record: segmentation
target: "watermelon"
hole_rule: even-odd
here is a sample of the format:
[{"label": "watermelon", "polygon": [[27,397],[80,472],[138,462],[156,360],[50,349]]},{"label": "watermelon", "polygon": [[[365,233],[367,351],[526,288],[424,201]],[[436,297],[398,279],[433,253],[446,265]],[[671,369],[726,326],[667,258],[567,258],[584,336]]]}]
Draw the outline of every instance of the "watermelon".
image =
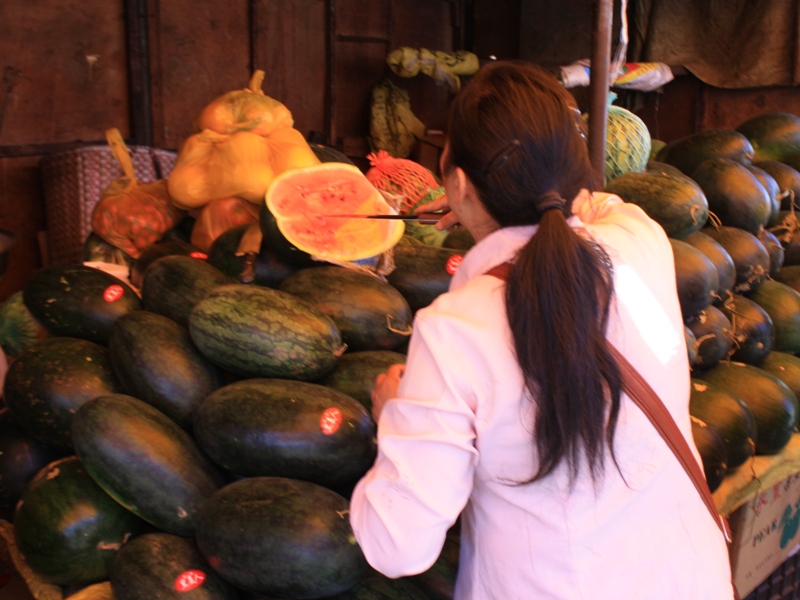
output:
[{"label": "watermelon", "polygon": [[203,260],[206,255],[201,249],[187,242],[180,239],[171,239],[146,246],[131,266],[130,275],[130,282],[141,289],[144,273],[149,265],[160,258],[167,256],[176,255],[191,256]]},{"label": "watermelon", "polygon": [[196,538],[199,549],[213,569],[225,579],[243,590],[268,594],[275,597],[300,599],[329,597],[343,592],[356,585],[366,571],[367,564],[351,530],[348,516],[349,502],[333,491],[309,482],[277,477],[253,477],[228,484],[212,496],[200,515]]},{"label": "watermelon", "polygon": [[129,266],[134,262],[133,258],[123,250],[107,242],[95,232],[91,232],[84,242],[82,257],[82,262],[101,262]]},{"label": "watermelon", "polygon": [[80,407],[73,420],[73,439],[76,452],[95,481],[120,504],[163,531],[184,536],[193,536],[199,511],[214,492],[225,484],[221,473],[201,452],[191,437],[168,417],[145,402],[123,394],[98,396]]},{"label": "watermelon", "polygon": [[328,265],[310,269],[302,269],[287,277],[281,282],[279,289],[306,302],[331,318],[341,334],[342,340],[351,351],[375,350],[382,349],[391,350],[401,345],[411,333],[412,311],[404,296],[387,282],[368,273],[340,266]]},{"label": "watermelon", "polygon": [[336,162],[354,165],[353,161],[344,154],[335,148],[326,145],[315,143],[309,143],[309,146],[320,162]]},{"label": "watermelon", "polygon": [[701,231],[716,241],[728,252],[733,261],[736,271],[736,281],[733,291],[739,293],[744,293],[757,289],[768,275],[771,266],[769,253],[756,236],[739,228],[726,226],[706,227]]},{"label": "watermelon", "polygon": [[687,354],[690,367],[694,366],[698,357],[698,346],[696,337],[690,328],[684,324],[684,337],[687,348]]},{"label": "watermelon", "polygon": [[651,171],[627,173],[608,182],[605,187],[605,191],[617,195],[625,201],[639,206],[654,220],[662,226],[670,238],[681,239],[701,229],[707,222],[709,206],[703,190],[692,180],[682,175],[665,174]]},{"label": "watermelon", "polygon": [[754,157],[755,161],[768,160],[774,160],[779,161],[795,152],[800,151],[800,117],[790,113],[782,112],[768,112],[756,116],[739,125],[736,130],[746,136],[750,141],[754,149]]},{"label": "watermelon", "polygon": [[318,309],[290,294],[265,287],[242,284],[233,284],[217,288],[195,306],[189,317],[189,329],[192,340],[203,354],[221,367],[244,377],[269,377],[308,380],[313,380],[323,376],[333,368],[340,354],[344,351],[340,333],[332,320]]},{"label": "watermelon", "polygon": [[786,265],[773,277],[777,281],[787,285],[796,291],[800,292],[800,265]]},{"label": "watermelon", "polygon": [[772,227],[777,223],[781,207],[781,190],[775,178],[762,168],[752,164],[747,166],[747,169],[754,175],[762,185],[767,193],[771,206],[770,217],[767,222],[767,227]]},{"label": "watermelon", "polygon": [[655,156],[656,161],[664,162],[677,168],[686,175],[691,177],[696,168],[705,160],[713,158],[723,158],[730,159],[745,165],[752,163],[754,152],[751,142],[742,134],[736,131],[725,129],[710,129],[694,133],[670,142]]},{"label": "watermelon", "polygon": [[35,319],[53,335],[80,338],[106,345],[111,326],[117,317],[142,307],[139,297],[127,283],[101,270],[82,265],[58,264],[43,268],[32,275],[23,289],[23,301]]},{"label": "watermelon", "polygon": [[710,368],[729,355],[733,346],[733,328],[731,322],[721,310],[714,306],[710,305],[686,321],[685,324],[695,338],[695,348],[696,356],[691,368],[699,370]]},{"label": "watermelon", "polygon": [[[242,272],[245,264],[245,255],[237,255],[238,245],[248,225],[243,225],[230,229],[219,236],[212,244],[208,254],[208,262],[231,278],[238,278]],[[256,258],[253,283],[267,287],[277,288],[283,279],[297,270],[298,267],[282,259],[266,245],[262,242],[260,251]]]},{"label": "watermelon", "polygon": [[67,452],[42,443],[23,430],[8,408],[4,407],[0,409],[0,518],[11,522],[14,509],[25,487],[38,472],[48,464],[64,456]]},{"label": "watermelon", "polygon": [[391,579],[373,570],[369,570],[353,587],[331,598],[331,600],[431,600],[430,596],[419,587],[410,578],[403,578]]},{"label": "watermelon", "polygon": [[760,160],[753,163],[756,166],[765,171],[774,178],[780,190],[781,205],[781,209],[788,210],[793,206],[797,206],[800,198],[800,172],[785,163],[771,160]]},{"label": "watermelon", "polygon": [[225,383],[222,371],[199,351],[193,343],[186,328],[167,317],[146,311],[134,311],[118,319],[113,326],[109,340],[109,352],[114,371],[122,385],[124,392],[150,404],[168,416],[185,429],[190,430],[192,415],[195,409],[206,396]]},{"label": "watermelon", "polygon": [[430,304],[440,295],[448,291],[452,276],[463,258],[463,251],[444,248],[434,248],[426,246],[399,245],[394,249],[393,256],[395,267],[393,271],[387,275],[387,281],[403,295],[413,312]]},{"label": "watermelon", "polygon": [[789,286],[779,282],[768,279],[756,290],[748,294],[749,298],[762,307],[770,317],[774,325],[775,337],[774,349],[794,354],[800,353],[800,293]]},{"label": "watermelon", "polygon": [[729,357],[736,361],[757,365],[772,351],[775,341],[775,330],[772,320],[767,312],[759,305],[746,297],[736,294],[732,294],[721,304],[721,311],[730,321],[734,344],[734,348]]},{"label": "watermelon", "polygon": [[728,471],[727,462],[727,451],[721,437],[718,432],[696,417],[691,417],[692,432],[693,440],[701,457],[704,473],[711,492],[715,491],[722,482]]},{"label": "watermelon", "polygon": [[790,354],[778,351],[771,351],[758,366],[762,369],[772,374],[785,383],[794,394],[800,398],[800,357]]},{"label": "watermelon", "polygon": [[718,304],[724,301],[732,291],[736,281],[736,267],[730,255],[721,244],[702,231],[698,231],[682,238],[682,241],[686,242],[702,252],[709,258],[716,268],[719,281],[719,285],[715,293],[714,303]]},{"label": "watermelon", "polygon": [[70,455],[43,468],[25,488],[13,520],[15,541],[27,564],[35,573],[50,583],[60,585],[85,585],[107,579],[114,557],[126,541],[144,530],[144,522],[116,502],[98,486],[78,458]]},{"label": "watermelon", "polygon": [[30,348],[37,342],[43,340],[49,333],[38,323],[24,304],[22,291],[20,290],[8,297],[0,306],[0,347],[8,357],[15,358]]},{"label": "watermelon", "polygon": [[337,262],[346,262],[373,257],[393,247],[404,233],[403,221],[329,217],[338,214],[392,214],[392,208],[356,166],[342,163],[329,162],[287,171],[275,178],[266,195],[266,206],[275,218],[279,231],[298,249],[322,260]]},{"label": "watermelon", "polygon": [[210,567],[192,539],[162,532],[151,532],[139,536],[123,546],[114,559],[109,578],[115,600],[152,600],[162,598],[181,598],[187,600],[237,600],[240,596],[234,587],[216,574]]},{"label": "watermelon", "polygon": [[709,306],[714,300],[714,295],[719,287],[719,276],[715,265],[699,250],[689,244],[682,241],[670,238],[674,259],[677,288],[681,311],[685,321]]},{"label": "watermelon", "polygon": [[475,240],[470,232],[462,227],[457,227],[450,230],[448,234],[442,242],[442,248],[450,248],[458,250],[467,250],[475,245]]},{"label": "watermelon", "polygon": [[700,420],[717,433],[723,442],[727,459],[728,472],[734,470],[746,462],[755,453],[755,445],[758,433],[755,417],[749,407],[735,394],[724,388],[700,379],[694,378],[692,382],[689,408],[690,416]]},{"label": "watermelon", "polygon": [[[719,364],[701,375],[702,380],[719,386],[738,396],[748,407],[752,413],[756,423],[757,437],[755,444],[756,455],[774,455],[785,447],[794,432],[800,413],[797,397],[782,381],[773,375],[755,366],[734,362],[727,362]],[[708,423],[710,419],[702,419]]]},{"label": "watermelon", "polygon": [[[681,170],[667,163],[655,160],[651,158],[647,163],[644,171],[652,174],[671,175],[671,176],[684,177],[686,176]],[[666,144],[662,142],[663,145],[658,149],[663,148]]]},{"label": "watermelon", "polygon": [[372,406],[371,393],[374,387],[376,377],[385,372],[392,364],[405,364],[406,356],[395,351],[385,350],[372,350],[374,351],[346,352],[340,357],[332,371],[318,381],[319,384],[327,386],[350,396],[370,410]]},{"label": "watermelon", "polygon": [[314,383],[290,380],[253,378],[233,383],[214,391],[199,405],[194,417],[193,435],[199,446],[214,462],[230,472],[244,477],[261,476],[291,477],[331,487],[353,483],[360,479],[372,465],[376,454],[375,424],[364,406],[342,392]]},{"label": "watermelon", "polygon": [[764,187],[757,178],[745,165],[727,158],[714,158],[701,162],[691,175],[692,179],[701,187],[708,202],[708,209],[716,215],[722,225],[739,228],[757,235],[770,219],[772,214],[772,203]]},{"label": "watermelon", "polygon": [[763,228],[757,236],[764,246],[768,253],[770,258],[770,265],[769,274],[771,278],[774,278],[783,266],[785,258],[785,252],[782,245],[776,236],[771,232]]},{"label": "watermelon", "polygon": [[177,254],[163,257],[153,262],[144,273],[141,290],[143,306],[146,310],[165,316],[187,328],[190,310],[212,290],[220,286],[231,284],[234,280],[202,259]]},{"label": "watermelon", "polygon": [[71,425],[75,413],[83,404],[99,395],[118,393],[123,389],[114,372],[108,349],[98,344],[77,338],[53,337],[36,344],[11,364],[5,378],[4,395],[5,403],[25,431],[42,443],[66,450],[72,449]]}]

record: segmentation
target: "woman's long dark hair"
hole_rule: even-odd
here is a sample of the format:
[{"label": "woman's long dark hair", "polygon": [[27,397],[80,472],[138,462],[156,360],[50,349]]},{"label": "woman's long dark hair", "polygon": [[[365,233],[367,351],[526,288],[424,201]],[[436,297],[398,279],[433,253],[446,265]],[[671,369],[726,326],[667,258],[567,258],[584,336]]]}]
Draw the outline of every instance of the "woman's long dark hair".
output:
[{"label": "woman's long dark hair", "polygon": [[620,404],[620,373],[616,362],[608,350],[605,336],[614,287],[607,257],[600,248],[574,231],[566,222],[574,199],[583,189],[592,190],[592,171],[586,145],[578,128],[579,116],[570,95],[552,75],[530,64],[501,62],[484,65],[453,101],[448,129],[449,150],[445,158],[445,172],[460,166],[472,182],[482,203],[501,227],[539,223],[538,231],[520,252],[511,271],[506,290],[506,306],[518,361],[527,387],[536,404],[534,439],[538,467],[528,482],[545,478],[565,460],[572,484],[585,464],[596,484],[602,475],[606,450],[614,459],[613,440]]}]

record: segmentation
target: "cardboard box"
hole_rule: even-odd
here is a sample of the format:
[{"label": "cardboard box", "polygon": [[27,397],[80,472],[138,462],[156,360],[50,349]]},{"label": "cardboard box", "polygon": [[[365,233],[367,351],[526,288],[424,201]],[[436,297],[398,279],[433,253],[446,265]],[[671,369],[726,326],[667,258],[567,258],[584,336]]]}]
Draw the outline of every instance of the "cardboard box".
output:
[{"label": "cardboard box", "polygon": [[741,597],[745,597],[764,581],[789,557],[800,550],[800,473],[795,473],[782,481],[764,490],[734,512],[729,519],[733,534],[733,540],[730,550],[734,581]]}]

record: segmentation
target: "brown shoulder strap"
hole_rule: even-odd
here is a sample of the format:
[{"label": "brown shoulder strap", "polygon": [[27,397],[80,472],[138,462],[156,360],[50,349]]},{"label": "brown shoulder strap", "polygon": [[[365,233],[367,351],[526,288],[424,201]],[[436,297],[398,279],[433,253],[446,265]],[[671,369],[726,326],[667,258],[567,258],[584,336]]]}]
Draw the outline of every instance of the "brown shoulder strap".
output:
[{"label": "brown shoulder strap", "polygon": [[[727,521],[717,509],[702,470],[683,435],[666,407],[653,389],[623,355],[609,343],[609,349],[616,359],[621,371],[623,388],[628,395],[645,414],[673,452],[694,484],[712,516],[722,531],[727,541],[731,543],[731,534]],[[507,262],[496,266],[485,274],[507,280],[512,264]]]}]

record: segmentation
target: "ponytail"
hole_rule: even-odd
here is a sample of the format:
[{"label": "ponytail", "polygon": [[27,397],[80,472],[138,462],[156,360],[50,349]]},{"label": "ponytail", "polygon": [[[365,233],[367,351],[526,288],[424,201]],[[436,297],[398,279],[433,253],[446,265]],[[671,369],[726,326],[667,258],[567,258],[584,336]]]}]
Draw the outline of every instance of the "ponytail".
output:
[{"label": "ponytail", "polygon": [[533,435],[536,448],[538,469],[528,482],[546,478],[563,460],[567,466],[571,482],[576,480],[581,463],[586,464],[594,482],[602,476],[606,444],[613,458],[613,440],[620,404],[620,374],[617,364],[607,347],[605,336],[614,282],[603,249],[579,236],[567,223],[563,212],[553,208],[543,211],[538,231],[520,252],[510,275],[506,290],[506,306],[519,364],[522,370],[527,388],[536,402],[537,411]]}]

